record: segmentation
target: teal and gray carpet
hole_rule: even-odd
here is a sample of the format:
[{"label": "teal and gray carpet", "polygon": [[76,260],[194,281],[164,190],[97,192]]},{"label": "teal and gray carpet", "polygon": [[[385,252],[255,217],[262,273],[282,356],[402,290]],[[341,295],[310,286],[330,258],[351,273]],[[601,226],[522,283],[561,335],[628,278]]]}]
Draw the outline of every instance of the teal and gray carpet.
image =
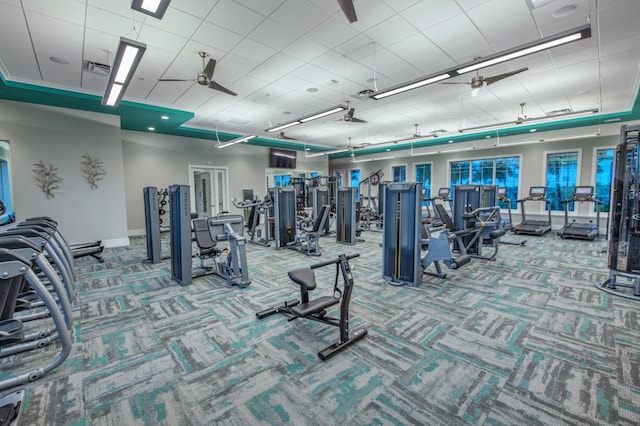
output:
[{"label": "teal and gray carpet", "polygon": [[[286,271],[319,261],[304,254],[247,245],[252,284],[245,289],[229,288],[216,276],[197,279],[186,288],[170,280],[170,262],[156,265],[141,263],[146,254],[143,239],[133,239],[131,247],[107,250],[104,264],[79,263],[78,300],[73,352],[61,368],[28,386],[22,423],[42,425],[200,425],[223,424],[246,425],[372,425],[391,424],[448,425],[569,425],[640,424],[640,304],[597,291],[592,284],[607,277],[602,242],[561,240],[553,235],[530,237],[526,247],[502,246],[496,262],[476,260],[442,279],[426,276],[419,288],[389,286],[381,277],[380,233],[364,233],[365,242],[352,246],[339,245],[327,238],[322,239],[323,260],[341,253],[362,253],[353,261],[355,285],[351,308],[351,328],[366,325],[370,335],[328,361],[320,361],[316,353],[337,338],[338,329],[315,322],[301,320],[289,322],[280,314],[258,321],[254,312],[297,296],[297,286],[289,282]],[[54,346],[39,353],[2,362],[2,378],[56,352]],[[317,270],[319,288],[313,293],[330,294],[334,267]]]}]

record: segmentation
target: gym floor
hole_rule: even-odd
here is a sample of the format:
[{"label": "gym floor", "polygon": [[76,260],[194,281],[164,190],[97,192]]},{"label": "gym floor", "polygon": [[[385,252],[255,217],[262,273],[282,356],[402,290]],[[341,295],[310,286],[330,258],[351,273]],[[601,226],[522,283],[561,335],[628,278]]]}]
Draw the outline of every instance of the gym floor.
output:
[{"label": "gym floor", "polygon": [[[496,262],[475,260],[461,269],[447,272],[446,280],[425,275],[421,287],[391,287],[381,277],[380,233],[364,232],[365,241],[354,246],[339,245],[330,237],[321,239],[322,257],[313,258],[294,251],[246,245],[252,285],[244,289],[228,288],[216,275],[195,279],[191,286],[181,287],[170,280],[170,261],[155,265],[141,262],[146,256],[144,238],[133,238],[130,247],[106,250],[104,265],[87,260],[78,264],[77,305],[75,310],[74,351],[62,366],[44,378],[27,386],[22,423],[45,425],[127,425],[284,424],[307,425],[364,424],[494,425],[575,424],[640,424],[640,320],[637,303],[595,290],[593,282],[607,278],[605,243],[602,237],[595,241],[563,240],[550,233],[542,237],[529,236],[526,247],[502,245]],[[352,263],[355,285],[351,303],[351,329],[364,324],[370,334],[324,363],[316,354],[338,337],[338,328],[306,320],[289,321],[279,314],[258,321],[254,312],[297,297],[299,287],[288,280],[286,271],[330,259],[340,253],[361,253]],[[17,358],[5,359],[0,372],[3,377],[55,355],[55,346]],[[316,270],[318,285],[311,297],[331,294],[334,266]]]}]

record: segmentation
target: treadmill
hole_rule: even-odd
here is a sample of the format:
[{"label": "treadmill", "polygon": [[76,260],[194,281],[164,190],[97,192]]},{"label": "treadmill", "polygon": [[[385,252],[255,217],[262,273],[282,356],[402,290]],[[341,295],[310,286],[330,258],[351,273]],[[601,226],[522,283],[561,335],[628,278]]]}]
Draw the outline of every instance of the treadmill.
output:
[{"label": "treadmill", "polygon": [[[516,225],[512,228],[512,232],[519,234],[527,234],[540,236],[543,235],[551,230],[551,208],[549,200],[546,197],[547,187],[530,187],[529,195],[527,197],[517,200],[521,207],[522,221],[521,223]],[[548,220],[529,220],[526,218],[525,205],[528,202],[543,202],[545,203],[548,215]]]},{"label": "treadmill", "polygon": [[[594,186],[576,186],[572,197],[561,202],[564,206],[565,218],[565,222],[564,226],[557,230],[557,235],[563,238],[585,239],[594,240],[599,234],[600,206],[601,202],[594,197]],[[593,202],[596,207],[596,219],[595,224],[592,220],[588,223],[577,223],[574,218],[569,224],[568,207],[570,202]]]},{"label": "treadmill", "polygon": [[[507,207],[508,215],[508,222],[503,220],[503,228],[508,231],[513,229],[513,222],[511,206],[511,200],[507,196],[507,187],[497,187],[497,197],[498,201],[505,203]],[[524,246],[527,241],[526,239],[518,241],[510,241],[500,238],[499,242],[502,244],[511,245],[515,245]]]}]

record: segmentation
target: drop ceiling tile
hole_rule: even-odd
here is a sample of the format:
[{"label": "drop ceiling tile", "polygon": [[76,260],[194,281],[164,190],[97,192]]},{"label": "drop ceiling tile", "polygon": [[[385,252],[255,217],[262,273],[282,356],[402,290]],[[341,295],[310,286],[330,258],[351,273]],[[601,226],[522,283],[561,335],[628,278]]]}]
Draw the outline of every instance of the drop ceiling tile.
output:
[{"label": "drop ceiling tile", "polygon": [[288,28],[270,19],[265,19],[261,24],[257,26],[255,30],[250,33],[248,37],[255,41],[264,43],[267,42],[271,48],[280,50],[299,38],[300,34],[296,31]]},{"label": "drop ceiling tile", "polygon": [[357,35],[346,42],[336,47],[334,50],[342,55],[353,60],[359,60],[364,57],[371,55],[375,51],[381,47],[373,42],[370,38],[363,35]]},{"label": "drop ceiling tile", "polygon": [[465,14],[460,14],[450,18],[445,22],[437,24],[423,30],[423,34],[429,38],[434,44],[439,45],[448,43],[454,40],[470,34],[481,36],[477,32],[475,25],[469,20]]},{"label": "drop ceiling tile", "polygon": [[[361,60],[359,62],[365,65],[370,63],[370,66],[375,72],[378,79],[377,82],[378,88],[383,89],[381,88],[403,82],[416,77],[421,71],[411,64],[407,62],[401,57],[386,49],[376,51],[375,57],[372,55]],[[385,70],[384,74],[380,70]]]},{"label": "drop ceiling tile", "polygon": [[415,29],[401,16],[397,15],[398,16],[393,16],[377,25],[364,32],[364,35],[374,41],[377,45],[384,46],[388,46],[393,44],[410,36],[415,33]]},{"label": "drop ceiling tile", "polygon": [[300,37],[286,47],[286,53],[305,62],[311,61],[327,52],[328,48],[312,40],[305,37]]},{"label": "drop ceiling tile", "polygon": [[[195,84],[194,82],[166,82],[162,83],[158,83],[151,92],[147,95],[146,100],[150,102],[158,103],[162,105],[170,105],[181,95]],[[125,99],[129,96],[125,93]]]},{"label": "drop ceiling tile", "polygon": [[0,6],[5,5],[7,5],[17,7],[21,7],[21,1],[19,0],[0,0]]},{"label": "drop ceiling tile", "polygon": [[[134,23],[129,15],[129,18],[95,7],[88,6],[87,11],[87,15],[86,24],[87,28],[96,30],[119,37],[124,36],[135,39],[135,34],[133,34]],[[140,30],[139,24],[135,29]]]},{"label": "drop ceiling tile", "polygon": [[273,12],[284,4],[286,0],[262,0],[258,1],[254,0],[233,0],[238,3],[243,5],[265,16],[270,16]]},{"label": "drop ceiling tile", "polygon": [[41,81],[41,77],[36,59],[33,54],[25,55],[24,53],[25,49],[29,49],[29,46],[25,46],[14,43],[7,43],[0,40],[0,57],[5,65],[7,70],[12,78],[20,80],[29,79],[36,81]]},{"label": "drop ceiling tile", "polygon": [[147,15],[137,12],[132,11],[131,6],[131,1],[127,0],[88,0],[88,6],[100,9],[126,18],[130,21],[132,27],[134,19],[139,23],[145,19]]},{"label": "drop ceiling tile", "polygon": [[4,4],[0,4],[0,40],[5,40],[7,41],[12,39],[16,42],[25,45],[29,44],[29,35],[27,25],[22,10],[18,7]]},{"label": "drop ceiling tile", "polygon": [[114,35],[108,34],[97,30],[87,29],[84,38],[85,43],[84,48],[84,58],[98,63],[108,64],[112,61],[119,42],[119,37]]},{"label": "drop ceiling tile", "polygon": [[29,26],[34,47],[54,52],[59,56],[63,57],[76,55],[80,56],[82,51],[83,27],[33,12],[27,11],[26,15]]},{"label": "drop ceiling tile", "polygon": [[171,11],[171,13],[165,13],[164,18],[160,20],[149,17],[144,22],[143,27],[150,26],[154,27],[160,30],[179,35],[187,38],[194,34],[194,33],[201,23],[202,19],[176,9]]},{"label": "drop ceiling tile", "polygon": [[22,4],[25,10],[31,11],[57,19],[79,25],[84,25],[85,11],[85,6],[81,3],[70,1],[33,0],[22,0]]},{"label": "drop ceiling tile", "polygon": [[166,13],[170,13],[172,9],[176,9],[190,14],[196,17],[201,18],[206,17],[213,8],[216,3],[209,0],[172,0],[170,4],[169,9]]},{"label": "drop ceiling tile", "polygon": [[231,0],[220,0],[215,7],[207,17],[207,21],[240,34],[247,35],[255,29],[266,17],[254,11]]},{"label": "drop ceiling tile", "polygon": [[389,7],[394,9],[396,12],[400,12],[420,2],[420,0],[385,0],[385,2]]},{"label": "drop ceiling tile", "polygon": [[245,38],[235,46],[231,52],[234,54],[243,58],[251,60],[255,62],[260,63],[272,57],[276,52],[276,50],[263,44],[248,38]]},{"label": "drop ceiling tile", "polygon": [[181,51],[187,42],[187,39],[177,35],[163,31],[151,26],[144,26],[140,32],[140,39],[146,43],[148,49],[151,48],[157,49],[176,54]]},{"label": "drop ceiling tile", "polygon": [[324,10],[311,3],[307,0],[289,0],[270,15],[270,19],[277,22],[284,27],[299,33],[303,34],[320,24],[328,18],[329,14]]},{"label": "drop ceiling tile", "polygon": [[216,48],[223,51],[229,51],[239,43],[243,38],[241,35],[218,26],[205,21],[204,21],[192,37],[194,40],[205,44],[212,45]]},{"label": "drop ceiling tile", "polygon": [[281,78],[273,82],[273,84],[282,88],[289,90],[297,90],[304,87],[308,87],[309,83],[306,81],[292,75],[286,75]]},{"label": "drop ceiling tile", "polygon": [[329,48],[333,48],[348,41],[350,39],[359,34],[354,28],[334,17],[331,17],[321,25],[319,25],[309,32],[307,33],[307,37],[320,44]]},{"label": "drop ceiling tile", "polygon": [[[422,34],[418,33],[388,47],[391,52],[402,58],[415,67],[420,71],[416,73],[415,78],[453,66],[454,61]],[[388,64],[384,67],[379,67],[380,71],[393,78],[393,64]]]},{"label": "drop ceiling tile", "polygon": [[479,28],[483,38],[487,40],[492,45],[496,52],[501,51],[533,41],[540,39],[539,33],[535,23],[529,14],[523,14],[521,15],[513,15],[499,25],[495,25],[495,22],[491,20],[472,19],[475,25]]},{"label": "drop ceiling tile", "polygon": [[[367,0],[366,5],[368,6],[359,8],[356,4],[358,20],[350,25],[358,31],[364,31],[373,27],[395,15],[397,13],[391,7],[387,6],[383,0]],[[344,22],[348,22],[344,17],[343,15]]]},{"label": "drop ceiling tile", "polygon": [[219,62],[220,67],[223,67],[232,71],[239,77],[251,73],[253,69],[257,67],[260,63],[255,60],[247,59],[243,57],[238,56],[231,53],[224,56]]},{"label": "drop ceiling tile", "polygon": [[463,10],[468,11],[487,2],[491,0],[456,0],[458,4]]},{"label": "drop ceiling tile", "polygon": [[420,2],[400,13],[404,18],[418,29],[421,30],[443,22],[461,13],[460,7],[456,4],[454,0],[432,0]]},{"label": "drop ceiling tile", "polygon": [[177,108],[182,109],[190,110],[195,105],[201,105],[212,99],[216,94],[213,89],[209,89],[208,87],[196,84],[195,84],[190,87],[178,98],[173,102],[173,106]]},{"label": "drop ceiling tile", "polygon": [[59,51],[50,51],[43,49],[36,48],[36,54],[38,58],[38,63],[45,81],[58,85],[65,86],[70,88],[77,89],[81,87],[81,78],[82,67],[81,52],[78,52],[76,55],[64,57],[70,62],[67,64],[59,64],[48,59],[51,57],[60,55]]},{"label": "drop ceiling tile", "polygon": [[196,62],[202,62],[198,52],[203,52],[207,53],[209,58],[220,60],[227,55],[227,51],[220,50],[210,45],[198,42],[193,40],[189,40],[178,53],[182,56],[197,58]]}]

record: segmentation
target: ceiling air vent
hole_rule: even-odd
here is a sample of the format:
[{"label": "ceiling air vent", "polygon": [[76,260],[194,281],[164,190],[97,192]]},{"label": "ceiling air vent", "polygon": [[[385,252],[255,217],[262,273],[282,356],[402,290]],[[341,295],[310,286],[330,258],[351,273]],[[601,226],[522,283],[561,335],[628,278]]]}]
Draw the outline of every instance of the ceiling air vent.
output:
[{"label": "ceiling air vent", "polygon": [[95,62],[84,59],[83,62],[83,70],[97,75],[108,77],[111,69],[110,65]]}]

